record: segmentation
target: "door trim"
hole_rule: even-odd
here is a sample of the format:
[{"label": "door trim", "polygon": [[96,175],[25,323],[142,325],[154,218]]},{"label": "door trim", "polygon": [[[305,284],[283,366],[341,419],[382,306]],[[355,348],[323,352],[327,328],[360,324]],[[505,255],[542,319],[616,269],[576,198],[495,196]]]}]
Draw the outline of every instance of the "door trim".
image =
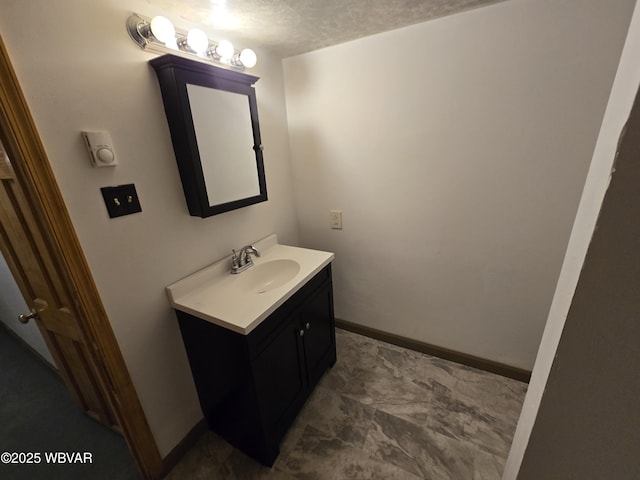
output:
[{"label": "door trim", "polygon": [[163,477],[164,466],[106,313],[59,189],[39,135],[10,60],[3,40],[0,35],[0,137],[9,156],[17,180],[23,189],[46,233],[45,241],[53,254],[59,257],[66,276],[63,281],[68,283],[78,316],[84,320],[82,327],[92,347],[98,375],[106,387],[120,427],[143,478],[155,480]]}]

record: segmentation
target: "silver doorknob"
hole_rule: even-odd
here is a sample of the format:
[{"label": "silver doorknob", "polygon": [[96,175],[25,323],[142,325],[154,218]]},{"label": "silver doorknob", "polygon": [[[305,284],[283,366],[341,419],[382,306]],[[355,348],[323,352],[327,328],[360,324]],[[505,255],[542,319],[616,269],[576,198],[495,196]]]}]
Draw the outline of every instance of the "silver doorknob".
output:
[{"label": "silver doorknob", "polygon": [[32,308],[29,314],[20,314],[18,317],[19,321],[24,324],[29,323],[27,322],[31,319],[38,319],[39,317],[39,312],[34,308]]}]

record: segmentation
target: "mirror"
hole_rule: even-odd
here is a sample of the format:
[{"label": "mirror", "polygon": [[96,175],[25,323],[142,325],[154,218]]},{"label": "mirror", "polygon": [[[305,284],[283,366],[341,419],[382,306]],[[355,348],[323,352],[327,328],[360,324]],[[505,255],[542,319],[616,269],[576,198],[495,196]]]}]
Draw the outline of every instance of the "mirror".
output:
[{"label": "mirror", "polygon": [[173,55],[165,55],[150,61],[158,77],[177,162],[190,215],[206,217],[267,200],[267,195],[254,84],[257,77]]},{"label": "mirror", "polygon": [[[187,89],[198,149],[200,154],[209,205],[216,205],[260,194],[258,179],[256,173],[256,162],[250,114],[246,100],[242,95],[221,90],[217,90],[187,83]],[[219,112],[226,112],[222,116]]]}]

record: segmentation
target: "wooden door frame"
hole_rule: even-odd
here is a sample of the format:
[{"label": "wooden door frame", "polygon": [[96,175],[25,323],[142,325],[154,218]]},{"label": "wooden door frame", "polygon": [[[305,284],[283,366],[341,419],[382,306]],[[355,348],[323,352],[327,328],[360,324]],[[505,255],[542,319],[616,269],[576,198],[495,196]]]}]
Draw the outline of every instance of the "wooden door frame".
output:
[{"label": "wooden door frame", "polygon": [[73,293],[73,303],[79,318],[83,320],[82,328],[92,349],[99,377],[106,386],[110,401],[114,407],[116,417],[143,478],[154,480],[164,476],[164,466],[106,313],[41,141],[1,36],[0,37],[0,137],[11,162],[16,178],[29,200],[46,236],[45,241],[52,254],[59,258],[66,277],[62,281],[68,283],[69,291]]}]

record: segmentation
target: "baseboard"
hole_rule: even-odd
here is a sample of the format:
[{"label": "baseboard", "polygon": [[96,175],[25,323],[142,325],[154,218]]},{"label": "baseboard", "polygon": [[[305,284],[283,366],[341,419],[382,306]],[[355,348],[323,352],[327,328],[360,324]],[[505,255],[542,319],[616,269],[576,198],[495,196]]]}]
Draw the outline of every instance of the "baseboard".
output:
[{"label": "baseboard", "polygon": [[362,335],[416,351],[462,364],[510,378],[526,383],[529,382],[531,375],[530,371],[474,356],[455,351],[418,341],[369,327],[360,325],[344,320],[336,318],[335,323],[336,327]]},{"label": "baseboard", "polygon": [[204,433],[209,429],[206,421],[203,417],[187,434],[163,459],[165,474],[168,474],[177,464],[181,459],[197,442]]}]

